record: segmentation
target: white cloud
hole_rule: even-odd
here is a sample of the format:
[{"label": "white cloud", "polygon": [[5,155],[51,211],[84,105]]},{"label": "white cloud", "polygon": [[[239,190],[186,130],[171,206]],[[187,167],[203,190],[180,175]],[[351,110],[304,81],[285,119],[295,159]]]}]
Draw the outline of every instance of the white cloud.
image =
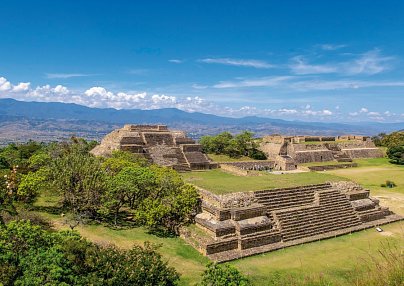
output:
[{"label": "white cloud", "polygon": [[292,63],[288,66],[294,74],[302,75],[313,74],[325,74],[334,73],[346,75],[357,75],[361,74],[370,75],[378,74],[388,70],[391,68],[391,63],[394,59],[394,57],[388,56],[383,56],[378,48],[362,54],[358,57],[349,61],[325,63],[321,64],[309,64],[305,57],[301,56],[302,55],[291,58]]},{"label": "white cloud", "polygon": [[261,60],[246,59],[242,59],[222,58],[205,58],[198,61],[205,63],[212,64],[219,64],[235,66],[247,67],[251,67],[259,69],[265,69],[274,67],[274,65],[273,65]]},{"label": "white cloud", "polygon": [[275,77],[266,77],[236,81],[231,82],[227,81],[219,82],[212,87],[217,88],[230,88],[251,87],[271,87],[280,85],[281,83],[289,80],[293,78],[292,76],[279,76]]},{"label": "white cloud", "polygon": [[315,65],[307,64],[305,60],[302,56],[298,56],[291,59],[293,63],[289,66],[294,74],[302,75],[311,74],[320,74],[333,73],[337,71],[337,67],[330,65]]},{"label": "white cloud", "polygon": [[363,54],[357,59],[351,62],[343,64],[343,69],[345,73],[353,75],[360,74],[366,74],[371,75],[380,73],[390,69],[391,65],[390,64],[394,57],[382,56],[379,50],[375,48],[375,50],[370,51]]},{"label": "white cloud", "polygon": [[288,84],[288,88],[305,91],[312,90],[325,90],[348,89],[370,88],[373,87],[404,87],[404,81],[381,81],[349,80],[297,80],[292,83]]},{"label": "white cloud", "polygon": [[185,61],[178,59],[171,59],[167,61],[171,63],[180,64],[184,62]]},{"label": "white cloud", "polygon": [[77,77],[81,77],[92,76],[92,74],[73,73],[72,73],[45,73],[46,77],[50,79],[63,79]]},{"label": "white cloud", "polygon": [[340,45],[332,44],[323,44],[319,46],[321,47],[320,48],[324,50],[331,51],[340,49],[345,47],[348,45],[338,44]]},{"label": "white cloud", "polygon": [[366,113],[370,111],[366,108],[364,107],[363,107],[358,111],[361,113]]},{"label": "white cloud", "polygon": [[2,77],[0,77],[0,91],[6,92],[14,92],[16,93],[26,91],[29,89],[30,85],[30,83],[28,82],[20,82],[19,84],[15,85],[11,84],[6,78]]}]

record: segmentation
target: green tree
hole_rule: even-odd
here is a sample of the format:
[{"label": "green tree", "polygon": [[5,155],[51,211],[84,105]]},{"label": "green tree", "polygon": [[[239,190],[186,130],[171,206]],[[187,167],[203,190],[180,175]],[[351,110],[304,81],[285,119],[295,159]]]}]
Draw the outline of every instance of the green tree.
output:
[{"label": "green tree", "polygon": [[404,145],[400,145],[402,146],[395,146],[389,147],[387,151],[387,155],[392,163],[397,164],[404,165]]},{"label": "green tree", "polygon": [[400,146],[404,145],[404,131],[396,131],[398,132],[393,132],[390,134],[383,136],[383,138],[381,140],[381,144],[382,146],[390,148],[391,147]]},{"label": "green tree", "polygon": [[117,226],[117,220],[120,210],[125,205],[123,204],[128,203],[129,207],[134,208],[141,203],[143,199],[147,196],[151,189],[156,187],[155,181],[155,177],[152,171],[146,167],[132,166],[130,167],[125,167],[115,175],[112,176],[108,176],[108,180],[105,193],[102,198],[102,205],[100,212],[107,215],[112,213],[114,216],[114,222]]},{"label": "green tree", "polygon": [[50,169],[44,167],[34,172],[30,172],[22,176],[17,190],[17,200],[24,202],[29,204],[34,202],[40,192],[44,188],[48,185],[48,180]]},{"label": "green tree", "polygon": [[203,286],[245,286],[252,285],[248,278],[239,272],[237,268],[228,264],[221,265],[214,263],[208,263],[207,268],[202,275],[202,282],[198,285]]},{"label": "green tree", "polygon": [[61,192],[63,205],[69,209],[75,214],[84,213],[90,216],[95,216],[100,205],[102,196],[105,190],[106,176],[105,172],[101,166],[100,160],[78,148],[72,148],[67,154],[53,161],[50,168],[51,172],[49,177],[50,181],[55,188]]}]

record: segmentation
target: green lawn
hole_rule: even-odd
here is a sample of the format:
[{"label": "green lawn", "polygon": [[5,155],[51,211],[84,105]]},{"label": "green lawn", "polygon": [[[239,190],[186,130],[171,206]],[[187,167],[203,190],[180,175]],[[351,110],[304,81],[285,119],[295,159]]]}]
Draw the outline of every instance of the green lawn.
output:
[{"label": "green lawn", "polygon": [[253,176],[249,177],[232,175],[224,172],[218,169],[201,172],[191,172],[182,174],[185,181],[218,194],[234,192],[251,191],[276,188],[290,187],[303,185],[323,183],[329,181],[334,181],[345,180],[343,178],[326,173],[308,172],[284,174],[278,175],[261,172],[263,176]]}]

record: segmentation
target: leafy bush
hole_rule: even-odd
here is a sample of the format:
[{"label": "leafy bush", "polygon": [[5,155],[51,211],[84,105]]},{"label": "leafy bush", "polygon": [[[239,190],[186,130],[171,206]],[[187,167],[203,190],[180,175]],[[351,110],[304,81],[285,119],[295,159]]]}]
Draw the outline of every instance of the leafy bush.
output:
[{"label": "leafy bush", "polygon": [[33,225],[28,221],[13,221],[0,228],[0,277],[0,284],[9,285],[150,285],[175,285],[179,279],[179,275],[174,268],[168,266],[166,262],[162,260],[161,255],[156,252],[157,246],[146,242],[143,247],[135,246],[130,250],[122,250],[112,246],[102,247],[96,245],[81,237],[78,233],[69,231],[57,232],[47,231],[38,226]]},{"label": "leafy bush", "polygon": [[402,165],[404,165],[404,145],[400,145],[402,146],[393,146],[389,147],[387,151],[387,155],[389,158],[391,163]]},{"label": "leafy bush", "polygon": [[381,184],[381,187],[385,187],[390,188],[396,187],[396,184],[394,182],[387,180],[386,181],[384,184]]},{"label": "leafy bush", "polygon": [[202,275],[202,282],[198,285],[203,286],[245,286],[252,285],[248,278],[239,272],[238,269],[228,264],[221,265],[214,263],[208,263],[207,268]]}]

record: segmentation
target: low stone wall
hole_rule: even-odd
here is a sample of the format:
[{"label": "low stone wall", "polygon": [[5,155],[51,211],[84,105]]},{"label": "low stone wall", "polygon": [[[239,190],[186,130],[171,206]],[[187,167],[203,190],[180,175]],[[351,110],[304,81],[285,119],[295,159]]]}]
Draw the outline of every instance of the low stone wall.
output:
[{"label": "low stone wall", "polygon": [[221,169],[226,172],[229,173],[233,174],[237,176],[258,176],[259,174],[255,172],[248,170],[244,170],[232,165],[226,164],[221,163],[220,166]]},{"label": "low stone wall", "polygon": [[263,161],[255,161],[235,162],[227,162],[223,164],[234,166],[240,169],[245,170],[268,170],[273,168],[274,166],[274,161],[267,161],[261,160]]},{"label": "low stone wall", "polygon": [[359,165],[356,163],[348,163],[344,164],[325,165],[315,166],[309,166],[308,168],[312,171],[320,171],[331,170],[345,168],[357,167]]}]

